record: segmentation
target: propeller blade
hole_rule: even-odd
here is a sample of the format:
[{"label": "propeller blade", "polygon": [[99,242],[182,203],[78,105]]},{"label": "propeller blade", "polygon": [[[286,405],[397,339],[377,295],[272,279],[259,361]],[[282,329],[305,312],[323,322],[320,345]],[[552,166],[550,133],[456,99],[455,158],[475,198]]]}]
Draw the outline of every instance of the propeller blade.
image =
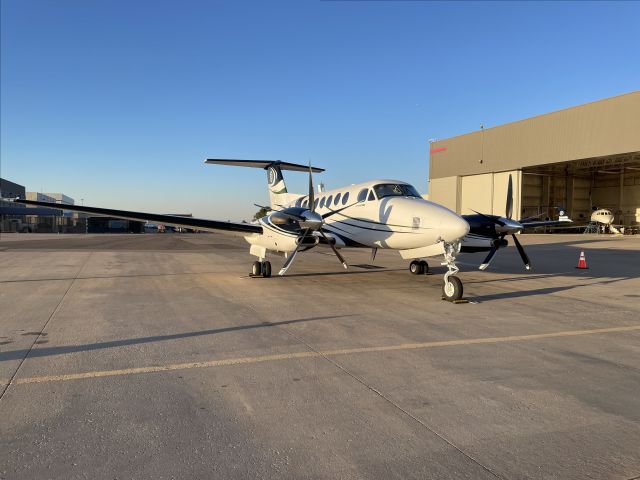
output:
[{"label": "propeller blade", "polygon": [[345,260],[342,256],[337,250],[333,244],[321,229],[319,231],[322,236],[327,242],[333,251],[334,253],[342,264],[345,269],[349,268]]},{"label": "propeller blade", "polygon": [[506,217],[510,219],[512,218],[513,208],[513,197],[512,178],[511,174],[509,175],[508,186],[506,203],[506,207],[505,214],[506,212]]},{"label": "propeller blade", "polygon": [[372,262],[374,262],[376,257],[377,251],[379,249],[375,248],[372,248],[371,261]]},{"label": "propeller blade", "polygon": [[309,232],[309,229],[306,229],[303,234],[298,244],[295,249],[292,253],[287,259],[285,263],[281,269],[278,274],[280,276],[284,275],[292,263],[298,252],[305,238]]},{"label": "propeller blade", "polygon": [[484,214],[471,209],[473,212],[487,219],[500,226],[505,226],[505,223],[498,219],[497,217]]},{"label": "propeller blade", "polygon": [[341,208],[337,210],[331,210],[327,213],[323,215],[322,216],[323,219],[327,218],[331,216],[355,205],[363,202],[355,202],[351,204]]},{"label": "propeller blade", "polygon": [[493,246],[486,257],[483,262],[479,267],[480,270],[485,270],[490,264],[492,260],[498,249],[496,246]]},{"label": "propeller blade", "polygon": [[297,214],[285,211],[277,211],[273,213],[273,215],[278,217],[287,218],[297,221],[299,221],[303,220],[303,217]]},{"label": "propeller blade", "polygon": [[312,174],[312,168],[310,162],[309,163],[309,196],[308,194],[309,208],[311,212],[315,212],[315,203],[314,190]]},{"label": "propeller blade", "polygon": [[526,269],[528,270],[531,268],[531,264],[529,259],[527,255],[522,246],[518,240],[515,234],[512,234],[513,239],[515,244],[522,259]]}]

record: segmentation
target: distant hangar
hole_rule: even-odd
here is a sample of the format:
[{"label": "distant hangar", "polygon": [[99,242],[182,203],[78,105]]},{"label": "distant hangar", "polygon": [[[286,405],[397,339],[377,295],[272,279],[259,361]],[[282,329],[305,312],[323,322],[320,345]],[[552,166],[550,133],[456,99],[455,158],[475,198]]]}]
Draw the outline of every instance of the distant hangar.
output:
[{"label": "distant hangar", "polygon": [[504,215],[508,176],[512,174],[514,191],[514,219],[541,214],[544,218],[558,216],[555,207],[563,207],[571,218],[577,221],[588,220],[593,208],[609,208],[615,215],[615,223],[627,226],[637,226],[640,222],[640,91],[626,94],[442,140],[432,142],[430,148],[430,165],[429,198],[461,214],[469,214],[474,210],[484,213]]}]

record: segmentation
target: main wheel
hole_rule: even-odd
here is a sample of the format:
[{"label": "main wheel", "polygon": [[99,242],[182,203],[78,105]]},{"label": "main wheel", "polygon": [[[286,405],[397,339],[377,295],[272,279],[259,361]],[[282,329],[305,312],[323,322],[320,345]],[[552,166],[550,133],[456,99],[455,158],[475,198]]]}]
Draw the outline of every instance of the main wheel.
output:
[{"label": "main wheel", "polygon": [[421,273],[426,274],[424,275],[428,274],[429,270],[429,266],[427,262],[427,261],[423,261],[425,260],[419,262],[422,268]]},{"label": "main wheel", "polygon": [[463,294],[463,286],[461,281],[458,277],[454,276],[450,276],[447,282],[444,283],[442,289],[443,295],[445,299],[451,302],[461,299]]},{"label": "main wheel", "polygon": [[271,265],[269,261],[266,261],[262,263],[262,276],[266,278],[270,277],[271,275]]},{"label": "main wheel", "polygon": [[252,270],[251,275],[254,276],[261,276],[262,274],[262,266],[261,262],[257,261],[255,262],[254,262],[252,266]]},{"label": "main wheel", "polygon": [[420,261],[415,260],[410,263],[410,265],[409,269],[412,274],[417,275],[423,273],[423,268]]}]

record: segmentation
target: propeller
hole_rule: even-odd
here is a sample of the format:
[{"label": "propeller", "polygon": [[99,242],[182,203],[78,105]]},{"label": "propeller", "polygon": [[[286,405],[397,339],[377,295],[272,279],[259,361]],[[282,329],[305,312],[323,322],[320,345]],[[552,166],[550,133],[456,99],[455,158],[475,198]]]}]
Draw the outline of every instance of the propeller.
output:
[{"label": "propeller", "polygon": [[512,176],[509,174],[505,211],[506,217],[491,216],[477,212],[482,217],[491,221],[496,225],[495,230],[499,235],[499,240],[494,241],[493,245],[487,256],[479,267],[479,269],[484,270],[489,266],[499,248],[506,245],[504,237],[510,234],[513,239],[517,249],[527,271],[531,268],[530,260],[516,236],[516,234],[523,230],[524,226],[518,221],[512,220],[513,208],[513,195]]},{"label": "propeller", "polygon": [[314,232],[318,232],[332,250],[345,269],[349,268],[345,260],[335,247],[335,240],[328,238],[322,228],[325,219],[350,207],[355,204],[348,205],[337,210],[331,210],[323,215],[321,215],[315,212],[316,207],[311,165],[309,163],[309,182],[308,209],[290,208],[277,213],[294,220],[304,229],[302,235],[297,238],[297,245],[294,251],[288,257],[285,263],[279,272],[280,276],[284,275],[293,262],[297,254],[305,243],[305,239]]},{"label": "propeller", "polygon": [[510,173],[508,183],[506,203],[505,213],[506,213],[507,218],[512,219],[513,201],[513,200],[512,177]]}]

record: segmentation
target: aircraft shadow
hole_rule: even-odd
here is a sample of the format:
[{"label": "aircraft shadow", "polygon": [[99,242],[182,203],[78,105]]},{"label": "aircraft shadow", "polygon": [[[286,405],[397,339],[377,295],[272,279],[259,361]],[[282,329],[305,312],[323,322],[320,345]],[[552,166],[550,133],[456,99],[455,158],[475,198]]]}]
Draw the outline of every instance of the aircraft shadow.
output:
[{"label": "aircraft shadow", "polygon": [[83,280],[104,279],[127,278],[152,277],[177,276],[215,274],[220,272],[178,272],[176,273],[165,273],[143,274],[128,274],[114,275],[96,276],[68,277],[51,278],[29,279],[0,280],[0,284],[7,283],[38,282],[51,281],[60,281]]},{"label": "aircraft shadow", "polygon": [[120,347],[124,346],[137,345],[172,340],[197,337],[246,330],[294,324],[313,321],[334,319],[355,316],[353,313],[348,315],[322,316],[288,320],[277,322],[264,322],[256,324],[238,326],[166,335],[134,338],[87,344],[25,349],[16,350],[12,351],[0,352],[0,361],[21,360],[27,356],[30,358],[39,357],[43,357]]},{"label": "aircraft shadow", "polygon": [[[593,278],[609,277],[620,277],[624,276],[630,278],[636,275],[633,265],[636,259],[640,260],[640,251],[631,249],[615,248],[616,249],[582,248],[584,244],[601,242],[603,240],[581,240],[562,242],[550,244],[534,244],[526,245],[526,237],[521,242],[531,261],[532,267],[530,271],[526,271],[515,247],[511,246],[498,251],[494,260],[485,272],[507,273],[527,275],[532,274],[540,279],[540,275],[582,277],[589,276]],[[463,272],[476,270],[487,255],[486,251],[476,253],[462,253],[458,258]],[[587,263],[592,267],[588,270],[575,269],[580,253],[583,249],[587,257]],[[593,262],[594,257],[601,259],[603,255],[607,255],[607,261]],[[434,270],[440,266],[434,265]]]},{"label": "aircraft shadow", "polygon": [[366,274],[385,273],[401,271],[409,271],[405,268],[397,269],[389,269],[382,267],[374,269],[359,271],[346,271],[324,272],[300,273],[288,273],[283,276],[279,276],[275,275],[271,278],[285,279],[289,277],[310,277],[323,276],[346,275],[357,275]]},{"label": "aircraft shadow", "polygon": [[[582,283],[580,284],[570,285],[566,286],[550,287],[529,290],[515,291],[506,291],[488,295],[470,296],[465,297],[469,300],[481,303],[494,300],[517,298],[526,297],[556,293],[582,287],[589,286],[589,283]],[[610,280],[597,282],[599,285],[615,283],[627,279],[625,278],[619,278]]]}]

